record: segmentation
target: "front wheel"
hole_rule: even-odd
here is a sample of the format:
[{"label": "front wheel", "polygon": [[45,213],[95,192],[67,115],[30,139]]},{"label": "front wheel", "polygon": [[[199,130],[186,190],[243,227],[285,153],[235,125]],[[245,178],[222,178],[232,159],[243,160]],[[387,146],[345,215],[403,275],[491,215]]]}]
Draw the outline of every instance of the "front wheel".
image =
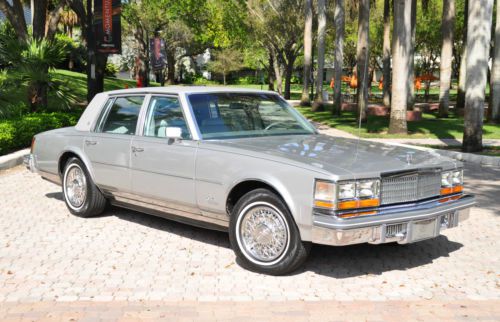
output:
[{"label": "front wheel", "polygon": [[286,274],[298,268],[306,260],[311,243],[302,242],[299,231],[292,217],[283,201],[277,195],[266,189],[257,189],[246,194],[237,202],[230,219],[229,234],[231,245],[242,265],[251,270],[272,275],[281,275]]},{"label": "front wheel", "polygon": [[72,214],[82,217],[89,217],[98,215],[102,213],[106,205],[106,199],[93,182],[85,166],[81,160],[77,158],[71,158],[65,165],[63,177],[63,192],[65,203]]}]

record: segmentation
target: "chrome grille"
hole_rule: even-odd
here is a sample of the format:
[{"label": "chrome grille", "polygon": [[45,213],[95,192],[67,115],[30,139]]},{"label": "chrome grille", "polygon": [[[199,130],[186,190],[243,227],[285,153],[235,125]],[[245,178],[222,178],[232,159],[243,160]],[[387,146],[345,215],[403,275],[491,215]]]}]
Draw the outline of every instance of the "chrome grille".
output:
[{"label": "chrome grille", "polygon": [[408,173],[403,173],[382,177],[381,186],[381,205],[410,202],[428,198],[438,196],[440,192],[440,184],[441,178],[440,171],[436,170],[427,170],[423,171],[415,171]]}]

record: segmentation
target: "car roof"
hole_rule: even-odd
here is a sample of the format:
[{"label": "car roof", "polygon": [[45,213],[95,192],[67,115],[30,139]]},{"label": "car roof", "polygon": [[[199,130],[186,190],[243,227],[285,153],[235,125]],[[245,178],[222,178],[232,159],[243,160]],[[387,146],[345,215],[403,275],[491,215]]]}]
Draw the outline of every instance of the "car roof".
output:
[{"label": "car roof", "polygon": [[202,93],[256,93],[277,94],[276,92],[265,90],[254,89],[223,86],[166,86],[162,87],[150,87],[136,88],[116,90],[105,92],[109,95],[115,95],[147,93],[179,94]]}]

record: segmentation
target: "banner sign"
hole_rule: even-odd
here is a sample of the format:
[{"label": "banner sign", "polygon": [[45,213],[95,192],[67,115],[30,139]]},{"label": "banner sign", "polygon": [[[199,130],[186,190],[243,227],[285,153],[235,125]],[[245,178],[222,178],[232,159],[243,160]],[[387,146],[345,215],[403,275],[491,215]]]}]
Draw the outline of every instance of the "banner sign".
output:
[{"label": "banner sign", "polygon": [[165,66],[165,58],[164,47],[165,45],[164,40],[158,37],[157,37],[150,39],[150,56],[151,66],[153,70],[160,70],[164,68]]},{"label": "banner sign", "polygon": [[96,50],[101,53],[113,54],[117,54],[121,53],[121,0],[94,0],[94,27],[96,39]]}]

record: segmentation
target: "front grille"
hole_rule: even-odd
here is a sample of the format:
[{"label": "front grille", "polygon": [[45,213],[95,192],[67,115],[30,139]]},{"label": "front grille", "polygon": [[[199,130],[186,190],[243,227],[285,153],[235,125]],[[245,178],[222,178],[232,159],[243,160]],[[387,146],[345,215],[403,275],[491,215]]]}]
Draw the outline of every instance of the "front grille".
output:
[{"label": "front grille", "polygon": [[393,225],[388,225],[386,226],[386,230],[385,237],[387,238],[391,238],[403,236],[405,233],[406,235],[406,224],[391,224]]},{"label": "front grille", "polygon": [[410,202],[433,197],[440,195],[440,190],[441,178],[440,171],[432,169],[430,170],[413,171],[411,172],[394,174],[382,177],[381,186],[381,205]]}]

